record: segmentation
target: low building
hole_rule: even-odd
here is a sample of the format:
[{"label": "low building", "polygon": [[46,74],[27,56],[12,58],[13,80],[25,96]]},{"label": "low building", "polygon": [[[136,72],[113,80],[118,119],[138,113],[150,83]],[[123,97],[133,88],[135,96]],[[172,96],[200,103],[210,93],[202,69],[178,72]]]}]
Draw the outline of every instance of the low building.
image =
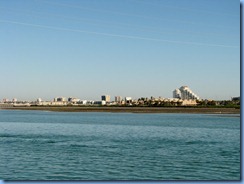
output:
[{"label": "low building", "polygon": [[127,104],[132,103],[132,97],[125,97],[125,103]]},{"label": "low building", "polygon": [[54,102],[46,101],[37,101],[36,105],[39,106],[49,106]]},{"label": "low building", "polygon": [[64,97],[56,97],[56,99],[55,97],[53,101],[56,102],[65,102],[66,100],[66,98]]},{"label": "low building", "polygon": [[27,102],[28,103],[14,103],[13,106],[16,107],[27,107],[31,106],[31,104]]},{"label": "low building", "polygon": [[66,106],[67,104],[67,102],[65,101],[58,101],[54,102],[51,102],[50,105],[55,106]]},{"label": "low building", "polygon": [[182,100],[182,104],[180,105],[185,106],[196,106],[197,104],[196,100]]},{"label": "low building", "polygon": [[101,101],[94,101],[94,103],[92,104],[97,105],[106,105],[107,102],[103,100]]},{"label": "low building", "polygon": [[68,100],[68,102],[72,103],[76,103],[80,101],[80,99],[71,97],[69,97]]},{"label": "low building", "polygon": [[17,102],[17,98],[13,98],[12,102],[16,103]]},{"label": "low building", "polygon": [[231,100],[234,101],[240,101],[240,97],[232,97]]},{"label": "low building", "polygon": [[80,100],[80,101],[76,103],[82,105],[87,105],[87,100]]},{"label": "low building", "polygon": [[5,98],[1,101],[4,103],[8,103],[11,102],[9,99]]},{"label": "low building", "polygon": [[86,103],[86,105],[93,105],[95,101],[91,100],[87,100]]}]

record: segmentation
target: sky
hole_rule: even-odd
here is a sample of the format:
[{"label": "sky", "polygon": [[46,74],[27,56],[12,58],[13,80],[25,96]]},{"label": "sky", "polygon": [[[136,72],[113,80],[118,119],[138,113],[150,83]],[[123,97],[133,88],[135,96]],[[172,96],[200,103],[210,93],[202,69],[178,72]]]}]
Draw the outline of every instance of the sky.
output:
[{"label": "sky", "polygon": [[232,97],[240,96],[240,1],[236,0],[127,0],[120,1],[104,0],[0,0],[0,64],[1,68],[0,75],[0,100],[4,98],[24,100],[35,100],[40,97],[44,100],[51,100],[55,97],[61,96],[92,100],[100,100],[101,95],[108,94],[113,101],[115,96],[129,96],[135,99],[142,97],[157,97],[172,98],[172,91],[184,85],[189,86],[201,99],[228,100]]}]

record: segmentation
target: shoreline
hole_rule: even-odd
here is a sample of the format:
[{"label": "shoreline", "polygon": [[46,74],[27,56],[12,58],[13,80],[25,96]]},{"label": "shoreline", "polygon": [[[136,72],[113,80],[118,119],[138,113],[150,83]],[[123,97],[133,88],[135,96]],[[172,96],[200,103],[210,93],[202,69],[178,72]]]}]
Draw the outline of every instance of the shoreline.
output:
[{"label": "shoreline", "polygon": [[80,107],[74,106],[70,107],[64,106],[66,107],[54,106],[48,107],[44,106],[40,107],[34,106],[30,106],[32,107],[0,107],[0,109],[7,110],[37,110],[44,111],[65,112],[105,112],[126,113],[185,113],[206,114],[240,114],[240,109],[230,108],[211,108],[191,107]]}]

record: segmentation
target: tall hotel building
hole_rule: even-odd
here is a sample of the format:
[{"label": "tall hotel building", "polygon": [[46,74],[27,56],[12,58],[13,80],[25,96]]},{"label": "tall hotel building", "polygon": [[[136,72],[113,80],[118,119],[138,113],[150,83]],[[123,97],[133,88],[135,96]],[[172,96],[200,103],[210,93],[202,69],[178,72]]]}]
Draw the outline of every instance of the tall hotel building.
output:
[{"label": "tall hotel building", "polygon": [[110,96],[108,95],[102,95],[101,98],[102,101],[110,102]]},{"label": "tall hotel building", "polygon": [[181,99],[181,91],[179,89],[175,89],[173,92],[173,98],[176,98]]},{"label": "tall hotel building", "polygon": [[122,97],[120,96],[115,96],[115,102],[120,103],[122,102]]},{"label": "tall hotel building", "polygon": [[198,100],[200,99],[199,96],[198,96],[194,93],[192,91],[188,86],[183,86],[178,89],[175,89],[173,92],[173,98],[176,98],[184,100]]}]

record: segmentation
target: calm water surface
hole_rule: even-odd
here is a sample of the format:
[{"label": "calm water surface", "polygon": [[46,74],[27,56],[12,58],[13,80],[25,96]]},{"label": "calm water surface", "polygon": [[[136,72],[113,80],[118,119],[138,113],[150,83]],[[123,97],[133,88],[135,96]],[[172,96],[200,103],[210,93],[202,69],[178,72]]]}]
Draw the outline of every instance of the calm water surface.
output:
[{"label": "calm water surface", "polygon": [[0,110],[0,178],[6,180],[240,180],[240,117],[193,114],[143,114],[121,113],[71,113],[35,111],[14,111]]}]

